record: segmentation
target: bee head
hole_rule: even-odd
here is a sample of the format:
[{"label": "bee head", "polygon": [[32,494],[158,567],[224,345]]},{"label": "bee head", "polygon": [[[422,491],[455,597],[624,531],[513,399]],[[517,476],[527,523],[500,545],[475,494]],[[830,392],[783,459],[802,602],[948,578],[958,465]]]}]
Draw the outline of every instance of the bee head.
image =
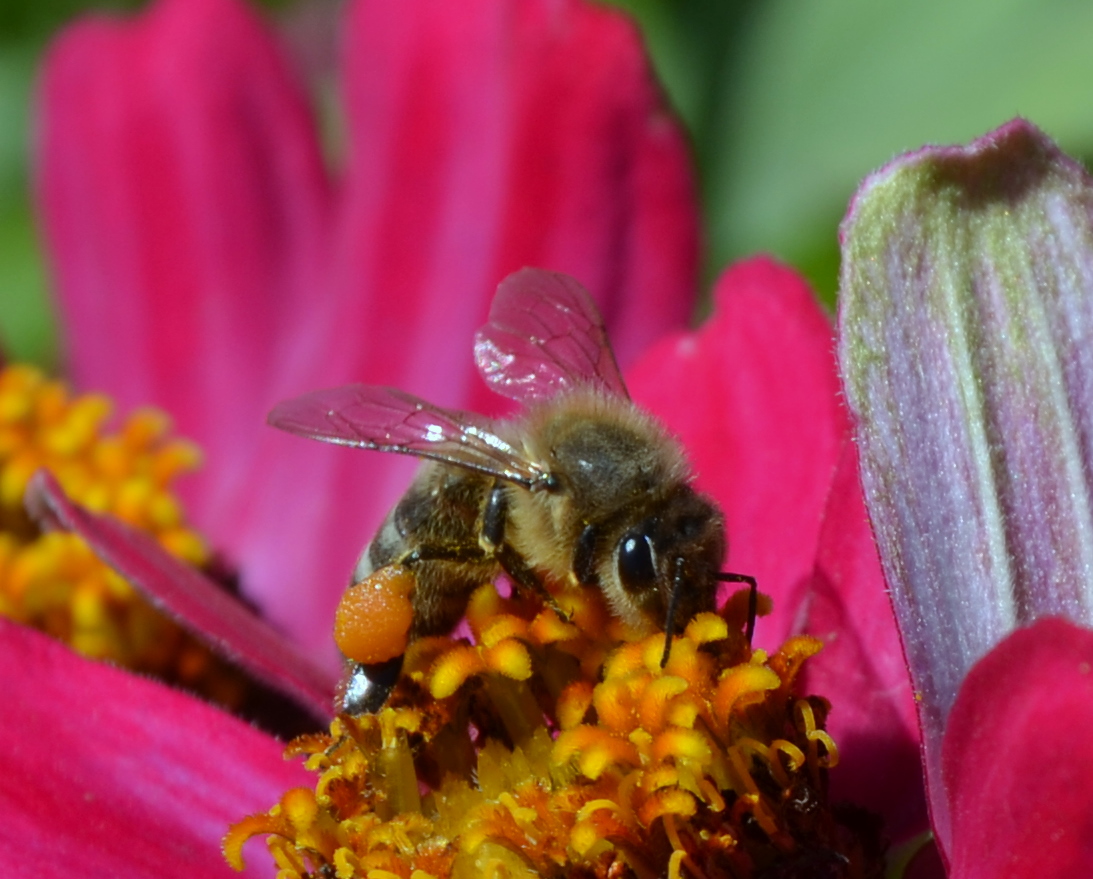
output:
[{"label": "bee head", "polygon": [[642,520],[624,529],[615,544],[613,578],[604,578],[601,582],[614,582],[619,594],[613,595],[610,586],[606,591],[621,616],[632,621],[635,610],[646,625],[664,629],[670,637],[698,613],[714,609],[718,576],[726,551],[723,516],[711,501],[682,484]]}]

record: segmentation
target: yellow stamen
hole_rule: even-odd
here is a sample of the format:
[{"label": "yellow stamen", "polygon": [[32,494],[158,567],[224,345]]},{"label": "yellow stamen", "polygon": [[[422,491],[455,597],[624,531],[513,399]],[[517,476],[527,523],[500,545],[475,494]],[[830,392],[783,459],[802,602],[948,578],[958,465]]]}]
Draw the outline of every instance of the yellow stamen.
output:
[{"label": "yellow stamen", "polygon": [[483,650],[483,660],[487,667],[515,680],[527,680],[531,675],[533,670],[531,657],[523,643],[512,639],[508,639]]},{"label": "yellow stamen", "polygon": [[[502,600],[490,586],[477,590],[467,614],[476,644],[449,638],[419,640],[406,652],[404,677],[379,715],[334,720],[330,735],[298,740],[288,753],[305,755],[318,776],[314,827],[292,827],[293,840],[283,839],[283,825],[240,822],[227,837],[234,855],[246,837],[265,834],[274,853],[295,843],[299,870],[286,853],[278,857],[282,879],[303,879],[325,869],[333,875],[449,879],[489,876],[552,877],[577,875],[591,879],[726,876],[748,877],[814,849],[829,857],[849,836],[826,804],[826,774],[838,754],[823,727],[824,701],[794,697],[795,678],[803,662],[820,647],[816,639],[793,638],[771,656],[750,649],[742,633],[747,602],[729,602],[724,616],[701,614],[675,639],[668,664],[662,669],[664,634],[640,637],[611,622],[598,590],[558,591],[557,602],[573,615],[567,623],[522,592]],[[392,731],[411,716],[414,731],[401,739],[398,773],[384,764]],[[337,839],[341,848],[317,861],[318,839]],[[270,811],[271,821],[286,810],[281,805]],[[430,792],[415,797],[424,782]]]},{"label": "yellow stamen", "polygon": [[468,646],[450,651],[435,667],[431,676],[430,691],[436,699],[443,699],[454,694],[467,679],[483,671],[487,668],[479,650],[475,647]]},{"label": "yellow stamen", "polygon": [[194,689],[211,698],[237,704],[243,692],[242,678],[230,672],[188,636],[157,613],[118,576],[97,559],[78,536],[65,533],[42,533],[25,511],[23,501],[30,478],[41,468],[50,470],[70,497],[96,512],[109,513],[149,533],[170,553],[198,567],[209,563],[209,550],[203,538],[187,524],[172,483],[198,465],[200,457],[194,445],[171,437],[169,417],[154,410],[139,410],[111,429],[112,403],[103,395],[72,396],[62,383],[50,380],[32,366],[14,365],[0,369],[0,613],[53,635],[87,656],[108,660]]},{"label": "yellow stamen", "polygon": [[669,879],[682,879],[682,874],[680,868],[683,861],[687,854],[681,849],[675,849],[670,857],[669,862],[668,875]]}]

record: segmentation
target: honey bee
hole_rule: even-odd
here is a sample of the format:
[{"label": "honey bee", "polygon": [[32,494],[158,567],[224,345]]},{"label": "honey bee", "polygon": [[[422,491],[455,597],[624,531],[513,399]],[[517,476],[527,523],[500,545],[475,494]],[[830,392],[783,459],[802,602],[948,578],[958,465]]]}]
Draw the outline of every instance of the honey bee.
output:
[{"label": "honey bee", "polygon": [[655,419],[631,402],[594,302],[578,281],[564,275],[526,268],[502,281],[474,347],[477,368],[493,390],[526,405],[522,416],[497,422],[477,414],[448,410],[391,387],[352,385],[315,392],[278,404],[269,415],[269,424],[291,433],[336,444],[408,454],[426,459],[411,485],[386,518],[356,564],[350,588],[381,594],[404,588],[407,611],[401,622],[379,623],[401,631],[381,633],[383,645],[347,658],[347,672],[339,692],[339,710],[352,714],[375,713],[385,704],[400,674],[406,646],[416,638],[450,632],[464,614],[471,592],[505,573],[515,586],[553,603],[545,583],[593,586],[601,590],[612,612],[637,631],[665,630],[665,663],[673,634],[700,612],[714,609],[718,581],[748,583],[753,594],[746,634],[750,642],[754,622],[755,578],[721,571],[727,549],[723,516],[713,500],[695,490],[684,450]]}]

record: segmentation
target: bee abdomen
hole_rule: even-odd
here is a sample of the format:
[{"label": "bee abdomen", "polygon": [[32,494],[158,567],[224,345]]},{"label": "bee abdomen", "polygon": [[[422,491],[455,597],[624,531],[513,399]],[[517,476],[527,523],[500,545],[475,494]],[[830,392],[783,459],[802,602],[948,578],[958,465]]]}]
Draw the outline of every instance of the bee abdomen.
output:
[{"label": "bee abdomen", "polygon": [[405,535],[399,530],[395,514],[397,507],[389,513],[375,535],[359,556],[353,574],[353,582],[358,582],[380,569],[398,560],[408,549]]},{"label": "bee abdomen", "polygon": [[439,489],[436,482],[434,469],[427,466],[419,474],[408,490],[390,511],[367,546],[363,550],[354,569],[353,581],[357,582],[381,568],[399,561],[421,541],[423,531],[427,530],[429,515],[437,504]]}]

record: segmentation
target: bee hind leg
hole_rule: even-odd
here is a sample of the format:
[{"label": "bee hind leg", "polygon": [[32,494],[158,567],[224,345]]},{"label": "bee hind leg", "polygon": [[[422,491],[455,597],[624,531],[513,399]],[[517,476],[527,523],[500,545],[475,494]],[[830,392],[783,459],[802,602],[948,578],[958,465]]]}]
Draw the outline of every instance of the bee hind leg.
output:
[{"label": "bee hind leg", "polygon": [[401,673],[404,658],[400,655],[384,662],[374,664],[352,663],[338,690],[338,710],[354,716],[377,713],[383,707],[395,686]]}]

